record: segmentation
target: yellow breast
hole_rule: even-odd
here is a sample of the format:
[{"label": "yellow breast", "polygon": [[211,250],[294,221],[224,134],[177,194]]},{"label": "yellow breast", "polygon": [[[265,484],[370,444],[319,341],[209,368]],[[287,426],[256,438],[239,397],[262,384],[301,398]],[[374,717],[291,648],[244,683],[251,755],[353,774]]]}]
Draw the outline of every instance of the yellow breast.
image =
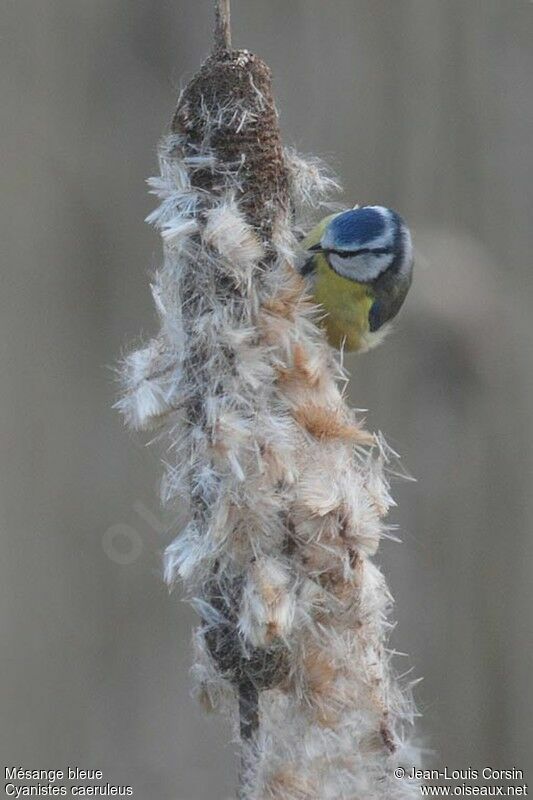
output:
[{"label": "yellow breast", "polygon": [[330,344],[337,348],[343,345],[346,350],[355,350],[366,349],[369,330],[368,315],[374,299],[368,286],[347,279],[339,275],[330,268],[323,254],[321,254],[316,256],[316,264],[314,294],[315,302],[323,306],[325,313],[323,322]]}]

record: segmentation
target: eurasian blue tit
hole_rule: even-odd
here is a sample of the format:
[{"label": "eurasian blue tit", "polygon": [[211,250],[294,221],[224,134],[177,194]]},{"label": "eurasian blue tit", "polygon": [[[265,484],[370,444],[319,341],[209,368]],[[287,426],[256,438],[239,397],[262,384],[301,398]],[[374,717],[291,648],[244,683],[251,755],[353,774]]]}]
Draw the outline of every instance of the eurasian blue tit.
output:
[{"label": "eurasian blue tit", "polygon": [[311,278],[314,301],[323,307],[325,314],[322,322],[331,345],[354,351],[365,351],[381,341],[391,321],[397,314],[405,299],[412,280],[413,254],[410,232],[402,218],[393,210],[379,206],[363,206],[328,216],[319,223],[301,243],[307,254],[300,273]]}]

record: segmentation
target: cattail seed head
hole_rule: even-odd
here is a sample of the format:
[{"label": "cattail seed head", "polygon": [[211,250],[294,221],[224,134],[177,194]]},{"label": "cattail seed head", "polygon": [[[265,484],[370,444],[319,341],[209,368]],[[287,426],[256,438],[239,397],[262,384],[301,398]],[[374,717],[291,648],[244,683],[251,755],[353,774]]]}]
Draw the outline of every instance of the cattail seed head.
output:
[{"label": "cattail seed head", "polygon": [[129,426],[137,430],[159,429],[168,442],[162,496],[171,513],[187,512],[188,522],[166,552],[165,577],[170,584],[179,577],[201,621],[195,636],[194,674],[202,702],[209,708],[224,706],[237,694],[247,763],[240,794],[250,800],[338,800],[339,796],[391,800],[418,796],[418,786],[393,778],[394,765],[401,759],[403,731],[413,712],[408,697],[398,686],[385,648],[390,595],[382,575],[371,559],[386,531],[383,518],[391,503],[385,469],[387,451],[381,438],[368,432],[343,399],[341,367],[316,324],[318,315],[294,266],[298,235],[310,213],[326,198],[335,184],[319,162],[282,149],[268,66],[246,51],[232,51],[225,39],[181,94],[170,132],[160,147],[161,176],[149,182],[161,205],[148,218],[162,234],[165,256],[152,288],[161,327],[158,337],[123,361],[124,393],[119,405]]}]

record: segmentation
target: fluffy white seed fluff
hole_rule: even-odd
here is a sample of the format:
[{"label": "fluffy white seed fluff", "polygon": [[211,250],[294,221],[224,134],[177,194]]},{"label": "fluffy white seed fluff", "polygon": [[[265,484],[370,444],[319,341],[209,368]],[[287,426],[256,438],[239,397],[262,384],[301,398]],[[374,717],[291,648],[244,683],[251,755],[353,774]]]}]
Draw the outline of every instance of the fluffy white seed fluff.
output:
[{"label": "fluffy white seed fluff", "polygon": [[[317,208],[335,184],[317,162],[286,152],[295,219],[279,215],[272,233],[278,256],[264,269],[264,246],[237,204],[239,172],[174,134],[163,142],[160,153],[161,176],[149,182],[162,204],[148,219],[161,231],[166,256],[152,287],[162,330],[156,339],[123,361],[124,396],[119,404],[128,425],[139,431],[162,426],[168,434],[162,497],[170,508],[189,509],[189,522],[166,551],[165,578],[171,584],[179,577],[203,622],[196,634],[194,674],[202,700],[211,707],[227,703],[232,691],[211,658],[202,633],[221,621],[221,610],[210,598],[209,587],[215,574],[220,585],[242,586],[234,624],[244,652],[279,645],[287,655],[287,670],[277,687],[260,693],[261,724],[244,781],[244,796],[253,800],[396,800],[419,796],[416,784],[393,777],[394,766],[413,755],[404,746],[405,726],[412,714],[408,691],[401,690],[391,668],[386,642],[390,596],[381,572],[370,560],[387,531],[383,519],[392,502],[385,474],[388,453],[381,437],[368,434],[343,399],[343,371],[316,324],[317,311],[306,296],[306,286],[293,268],[298,231],[312,208]],[[217,175],[217,194],[194,188],[194,172],[207,166]]]},{"label": "fluffy white seed fluff", "polygon": [[255,562],[249,571],[242,596],[239,619],[239,628],[245,639],[255,647],[265,647],[278,637],[284,638],[292,629],[295,612],[295,592],[291,591],[294,575],[288,564],[270,557],[266,557]]}]

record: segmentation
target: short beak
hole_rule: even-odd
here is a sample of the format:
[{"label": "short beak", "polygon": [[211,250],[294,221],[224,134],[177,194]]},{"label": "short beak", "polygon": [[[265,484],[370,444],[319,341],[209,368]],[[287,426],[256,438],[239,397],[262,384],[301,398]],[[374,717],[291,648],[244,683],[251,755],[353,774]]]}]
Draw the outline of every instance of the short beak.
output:
[{"label": "short beak", "polygon": [[322,247],[320,243],[316,243],[318,244],[312,246],[308,248],[308,251],[317,252],[325,252],[324,248]]}]

